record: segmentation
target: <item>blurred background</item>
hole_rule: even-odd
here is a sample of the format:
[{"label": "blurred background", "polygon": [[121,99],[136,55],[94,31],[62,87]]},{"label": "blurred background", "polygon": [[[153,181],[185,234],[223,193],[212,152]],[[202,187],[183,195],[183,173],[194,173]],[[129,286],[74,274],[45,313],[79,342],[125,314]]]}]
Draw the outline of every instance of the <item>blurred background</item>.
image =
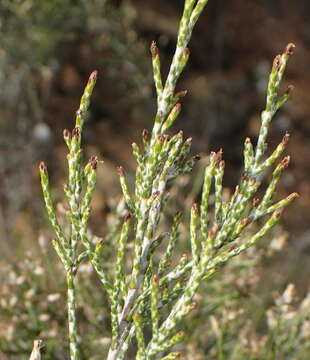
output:
[{"label": "blurred background", "polygon": [[[38,162],[43,159],[48,164],[55,200],[62,201],[62,187],[66,172],[66,149],[62,137],[63,128],[73,128],[74,116],[84,86],[91,71],[97,68],[99,75],[84,133],[84,145],[87,157],[96,154],[105,161],[99,175],[97,191],[93,204],[94,214],[91,225],[95,233],[102,236],[106,231],[107,215],[115,206],[120,195],[116,166],[121,165],[131,174],[135,166],[131,153],[131,142],[140,140],[142,128],[151,128],[155,110],[155,100],[152,79],[149,46],[153,39],[159,46],[164,75],[166,74],[175,46],[177,27],[183,4],[183,0],[50,0],[43,2],[32,0],[2,0],[0,6],[0,260],[3,269],[0,273],[0,282],[11,278],[7,276],[14,269],[12,284],[22,276],[18,265],[24,258],[31,274],[46,265],[43,255],[51,234],[44,211],[38,176]],[[274,281],[287,282],[294,281],[303,292],[308,287],[310,247],[310,71],[310,2],[305,0],[233,0],[211,0],[199,21],[190,44],[191,58],[178,86],[179,90],[187,89],[188,93],[183,102],[183,109],[174,130],[182,129],[187,136],[193,136],[194,152],[204,154],[223,148],[226,165],[225,187],[234,188],[241,171],[243,141],[248,135],[255,141],[260,123],[260,113],[264,107],[266,85],[273,58],[290,42],[296,43],[296,50],[289,63],[283,84],[283,91],[289,83],[295,86],[292,99],[277,115],[272,125],[269,138],[270,150],[276,146],[287,130],[292,136],[287,148],[292,160],[281,181],[278,195],[284,197],[295,190],[302,196],[286,211],[282,224],[288,239],[288,247],[273,264]],[[9,344],[15,339],[14,328],[11,338],[1,340],[0,349],[12,355],[27,352],[29,345],[26,340],[15,348]],[[51,296],[59,285],[52,274],[43,281]],[[36,253],[40,262],[35,266],[30,259]],[[23,293],[31,289],[30,283],[23,288]],[[33,336],[37,336],[38,330],[33,330]],[[11,289],[9,285],[2,292]]]}]

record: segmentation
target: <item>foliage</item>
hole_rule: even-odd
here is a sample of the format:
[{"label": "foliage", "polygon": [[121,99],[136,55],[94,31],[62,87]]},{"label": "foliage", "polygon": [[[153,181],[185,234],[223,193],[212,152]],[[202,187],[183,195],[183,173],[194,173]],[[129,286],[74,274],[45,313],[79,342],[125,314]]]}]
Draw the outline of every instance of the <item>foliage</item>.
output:
[{"label": "foliage", "polygon": [[[206,335],[210,343],[203,351],[212,359],[239,359],[249,356],[254,359],[274,359],[293,355],[304,356],[309,350],[309,326],[308,297],[298,306],[292,284],[276,302],[276,306],[267,312],[270,334],[263,338],[255,327],[247,324],[242,315],[246,314],[246,305],[230,296],[226,298],[232,306],[229,310],[221,297],[234,282],[228,273],[241,274],[246,281],[247,275],[241,270],[253,265],[253,260],[247,258],[250,249],[277,224],[284,209],[298,195],[294,193],[282,200],[274,202],[276,187],[283,171],[288,166],[289,156],[282,159],[275,167],[269,184],[261,200],[254,198],[265,172],[275,164],[282,155],[289,138],[287,133],[271,155],[266,156],[268,130],[275,113],[288,100],[291,89],[280,95],[280,83],[288,60],[295,46],[290,43],[283,53],[275,58],[269,78],[265,108],[261,116],[262,123],[256,147],[247,138],[244,145],[244,172],[232,196],[227,197],[222,185],[225,164],[221,150],[210,154],[204,172],[200,204],[194,202],[190,208],[189,225],[179,212],[165,219],[173,207],[170,194],[175,180],[189,173],[199,158],[190,154],[192,138],[184,139],[182,131],[172,136],[167,133],[181,111],[180,101],[187,91],[176,92],[177,82],[190,56],[188,45],[194,27],[208,0],[185,0],[184,9],[179,28],[176,49],[166,81],[162,80],[159,50],[154,42],[151,46],[152,64],[157,97],[157,110],[152,131],[143,130],[141,147],[133,143],[133,154],[137,162],[134,191],[128,186],[124,168],[119,168],[120,183],[126,206],[125,214],[121,203],[116,214],[114,224],[105,241],[94,236],[88,228],[88,221],[91,214],[91,202],[96,184],[96,171],[101,162],[93,156],[84,168],[81,142],[84,124],[97,77],[96,71],[90,75],[76,115],[75,127],[72,131],[64,130],[64,139],[68,147],[68,179],[64,189],[67,206],[67,225],[58,215],[51,196],[47,166],[43,163],[39,164],[44,199],[49,219],[56,236],[52,243],[66,274],[70,359],[90,358],[79,335],[77,296],[85,285],[79,274],[86,261],[90,262],[97,275],[109,304],[111,323],[111,343],[106,355],[108,360],[129,358],[144,359],[175,359],[180,357],[179,347],[186,337],[181,328],[186,326],[185,318],[195,309],[200,287],[214,294],[201,303],[202,313],[207,316],[211,325]],[[190,242],[191,255],[177,256],[181,225],[186,232],[182,235]],[[101,307],[97,299],[90,307],[95,312]],[[220,274],[226,275],[219,281]],[[243,327],[237,332],[240,323]],[[39,318],[37,313],[32,319]],[[2,307],[8,307],[4,301]]]}]

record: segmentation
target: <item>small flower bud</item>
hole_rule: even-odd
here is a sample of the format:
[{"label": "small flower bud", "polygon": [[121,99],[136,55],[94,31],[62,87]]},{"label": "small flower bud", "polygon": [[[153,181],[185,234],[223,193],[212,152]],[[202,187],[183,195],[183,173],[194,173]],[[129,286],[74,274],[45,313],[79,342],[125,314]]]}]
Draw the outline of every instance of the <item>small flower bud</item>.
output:
[{"label": "small flower bud", "polygon": [[290,95],[294,89],[294,86],[293,85],[289,85],[286,90],[285,93],[286,95]]},{"label": "small flower bud", "polygon": [[290,43],[286,46],[285,53],[287,55],[292,55],[296,46],[294,45],[296,44]]},{"label": "small flower bud", "polygon": [[95,70],[90,74],[89,81],[97,81],[98,76],[98,72],[99,71]]},{"label": "small flower bud", "polygon": [[283,170],[288,167],[290,160],[290,156],[286,156],[280,163],[280,167],[282,171]]},{"label": "small flower bud", "polygon": [[132,216],[133,215],[129,212],[128,211],[124,218],[124,220],[125,222],[130,220]]},{"label": "small flower bud", "polygon": [[281,55],[277,55],[274,59],[273,64],[273,68],[278,71],[280,67],[281,63]]},{"label": "small flower bud", "polygon": [[290,138],[290,134],[288,133],[286,133],[283,138],[282,140],[282,144],[285,145],[287,144]]},{"label": "small flower bud", "polygon": [[39,165],[39,168],[40,172],[45,173],[43,174],[47,175],[47,168],[44,162],[42,160]]},{"label": "small flower bud", "polygon": [[159,51],[155,41],[152,41],[150,48],[151,54],[153,59],[154,58],[157,56],[158,56],[159,52]]},{"label": "small flower bud", "polygon": [[80,128],[79,127],[75,127],[72,131],[72,137],[76,137],[76,138],[80,136]]}]

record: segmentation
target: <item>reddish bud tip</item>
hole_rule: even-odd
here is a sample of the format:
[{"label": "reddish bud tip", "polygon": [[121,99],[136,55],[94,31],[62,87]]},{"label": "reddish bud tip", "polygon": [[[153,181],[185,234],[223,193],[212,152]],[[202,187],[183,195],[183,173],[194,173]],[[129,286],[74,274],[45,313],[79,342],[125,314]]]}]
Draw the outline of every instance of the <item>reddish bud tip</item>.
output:
[{"label": "reddish bud tip", "polygon": [[125,222],[130,220],[132,218],[132,214],[129,212],[128,211],[124,218],[124,220]]},{"label": "reddish bud tip", "polygon": [[249,223],[250,225],[251,219],[250,217],[246,217],[241,220],[241,224],[243,227],[248,225]]},{"label": "reddish bud tip", "polygon": [[237,244],[231,244],[233,245],[229,246],[229,251],[232,251],[237,248]]},{"label": "reddish bud tip", "polygon": [[44,173],[46,174],[47,172],[47,168],[44,162],[42,160],[39,165],[39,170]]},{"label": "reddish bud tip", "polygon": [[218,225],[219,224],[215,223],[214,224],[209,232],[209,237],[212,239],[214,239],[218,232]]},{"label": "reddish bud tip", "polygon": [[249,177],[247,172],[244,172],[242,175],[242,181],[245,182],[249,181]]},{"label": "reddish bud tip", "polygon": [[197,203],[193,203],[192,206],[192,208],[196,215],[197,213],[198,215],[198,204]]},{"label": "reddish bud tip", "polygon": [[299,194],[295,192],[291,194],[287,197],[288,202],[289,201],[295,200],[294,199],[299,197]]},{"label": "reddish bud tip", "polygon": [[187,46],[184,50],[184,55],[185,57],[189,57],[190,53],[190,51],[188,47]]},{"label": "reddish bud tip", "polygon": [[176,112],[180,112],[182,107],[181,103],[177,103],[174,107],[173,110]]},{"label": "reddish bud tip", "polygon": [[158,142],[159,141],[163,141],[162,142],[166,139],[165,138],[163,134],[159,134],[157,137]]},{"label": "reddish bud tip", "polygon": [[255,207],[259,204],[260,200],[259,198],[254,198],[252,201],[252,206]]},{"label": "reddish bud tip", "polygon": [[287,55],[292,55],[296,46],[294,45],[296,44],[290,43],[286,46],[285,53]]},{"label": "reddish bud tip", "polygon": [[286,145],[288,143],[290,136],[290,134],[288,133],[286,133],[283,138],[282,141],[283,145]]},{"label": "reddish bud tip", "polygon": [[216,164],[219,164],[220,163],[222,159],[223,151],[221,148],[216,154],[215,152],[214,160]]},{"label": "reddish bud tip", "polygon": [[92,156],[89,161],[90,165],[93,170],[96,170],[98,165],[98,160],[96,156]]},{"label": "reddish bud tip", "polygon": [[192,140],[192,137],[190,137],[186,139],[186,143],[191,144]]},{"label": "reddish bud tip", "polygon": [[294,86],[293,85],[289,85],[286,90],[285,93],[286,95],[290,95],[294,89]]},{"label": "reddish bud tip", "polygon": [[157,56],[158,56],[159,52],[159,51],[155,41],[152,41],[150,48],[151,54],[153,59],[154,58]]},{"label": "reddish bud tip", "polygon": [[165,136],[165,142],[169,142],[171,140],[171,136],[167,134],[163,135]]},{"label": "reddish bud tip", "polygon": [[280,163],[280,166],[282,170],[283,170],[288,167],[288,166],[290,162],[290,156],[286,156]]},{"label": "reddish bud tip", "polygon": [[225,167],[225,161],[223,160],[221,160],[219,164],[220,169],[222,169],[222,171]]},{"label": "reddish bud tip", "polygon": [[72,137],[79,137],[80,135],[80,128],[79,127],[75,127],[72,131]]},{"label": "reddish bud tip", "polygon": [[153,281],[157,283],[158,283],[158,282],[160,278],[158,274],[155,274],[153,277]]},{"label": "reddish bud tip", "polygon": [[273,63],[273,65],[274,69],[279,70],[281,63],[281,55],[277,55],[274,60]]},{"label": "reddish bud tip", "polygon": [[152,193],[152,196],[154,199],[158,197],[161,193],[160,191],[154,191],[156,192]]},{"label": "reddish bud tip", "polygon": [[142,133],[142,137],[144,140],[148,140],[149,133],[147,129],[143,129]]},{"label": "reddish bud tip", "polygon": [[189,306],[190,309],[192,310],[196,308],[197,307],[197,303],[196,302],[192,302]]},{"label": "reddish bud tip", "polygon": [[69,138],[70,137],[70,133],[68,129],[64,129],[63,134],[64,138]]},{"label": "reddish bud tip", "polygon": [[99,71],[95,70],[90,74],[89,80],[92,81],[96,81],[98,77],[98,72]]}]

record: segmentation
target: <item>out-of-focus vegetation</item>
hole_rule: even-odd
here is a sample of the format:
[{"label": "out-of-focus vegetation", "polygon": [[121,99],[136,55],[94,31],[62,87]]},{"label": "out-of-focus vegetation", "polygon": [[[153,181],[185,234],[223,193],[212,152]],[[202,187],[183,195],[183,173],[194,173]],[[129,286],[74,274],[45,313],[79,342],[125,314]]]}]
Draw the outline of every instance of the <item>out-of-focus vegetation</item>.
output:
[{"label": "out-of-focus vegetation", "polygon": [[[29,212],[36,211],[37,203],[33,204],[33,175],[31,170],[40,152],[40,157],[47,157],[54,142],[54,132],[63,128],[67,111],[70,116],[76,105],[76,94],[80,93],[83,76],[95,68],[99,70],[101,79],[100,85],[105,99],[103,107],[93,109],[93,118],[104,117],[108,119],[112,111],[115,119],[131,105],[144,102],[150,92],[144,45],[139,39],[132,25],[136,15],[134,8],[127,2],[116,4],[112,1],[68,1],[53,0],[42,2],[27,0],[20,1],[2,1],[0,8],[0,30],[1,34],[0,51],[0,85],[2,89],[0,99],[1,188],[1,228],[6,238],[12,238],[12,230],[15,235],[20,235],[19,222],[19,215],[26,207]],[[63,98],[67,99],[65,107],[62,102]]]},{"label": "out-of-focus vegetation", "polygon": [[[34,338],[41,337],[45,340],[44,359],[64,359],[67,345],[64,295],[66,286],[62,280],[62,269],[57,265],[49,244],[49,235],[37,184],[37,160],[43,157],[53,160],[52,173],[56,198],[64,176],[63,148],[58,143],[60,132],[72,118],[86,76],[94,67],[99,70],[100,78],[86,131],[86,143],[94,142],[95,147],[87,146],[87,153],[92,154],[98,150],[113,161],[128,160],[127,167],[132,165],[127,155],[129,147],[122,146],[124,132],[135,132],[134,120],[148,125],[151,88],[147,43],[155,37],[165,50],[162,63],[169,55],[174,28],[180,7],[178,2],[82,1],[3,1],[0,5],[0,176],[1,190],[0,227],[1,231],[0,250],[0,359],[28,359]],[[238,143],[243,131],[255,134],[257,122],[252,110],[258,103],[267,72],[266,60],[275,49],[280,50],[288,40],[296,41],[299,48],[291,73],[297,83],[297,96],[275,125],[279,131],[295,126],[292,149],[298,154],[288,175],[284,177],[285,193],[297,184],[302,196],[301,206],[287,217],[287,224],[301,231],[298,239],[291,235],[289,249],[269,259],[269,247],[261,251],[260,261],[250,253],[224,269],[215,286],[200,291],[211,296],[196,295],[199,308],[185,325],[189,333],[196,328],[185,351],[189,359],[266,359],[308,359],[310,350],[306,343],[309,339],[309,296],[304,298],[308,284],[303,280],[300,298],[291,295],[289,299],[272,292],[274,282],[280,283],[284,292],[289,268],[302,275],[298,264],[307,263],[309,235],[306,231],[309,185],[306,173],[309,123],[307,119],[307,62],[310,58],[307,43],[307,28],[298,27],[304,20],[300,15],[308,5],[301,1],[278,17],[277,12],[283,5],[283,1],[271,2],[265,6],[257,0],[246,4],[237,1],[224,9],[223,2],[211,6],[208,17],[210,38],[203,41],[206,17],[199,26],[199,40],[193,44],[192,55],[194,59],[182,86],[189,89],[193,103],[189,100],[185,126],[192,135],[199,134],[197,151],[206,151],[208,146],[228,138],[226,145],[233,168],[228,169],[233,180],[239,170]],[[81,269],[81,283],[78,314],[81,321],[82,346],[84,359],[99,359],[110,344],[110,322],[105,301],[90,268],[84,265]],[[93,205],[96,215],[92,225],[102,235],[113,216],[109,215],[107,223],[103,220],[105,212],[115,209],[118,199],[118,186],[113,164],[107,159],[101,172],[99,189]],[[190,204],[199,191],[199,183],[190,198],[184,199],[191,187],[185,175],[177,185],[187,191],[176,202]],[[282,267],[283,257],[291,253],[291,265]],[[211,306],[215,309],[210,322],[205,320]],[[185,238],[180,244],[180,253],[186,251]],[[284,238],[275,232],[273,244]],[[38,228],[43,229],[44,235],[37,236]],[[263,24],[256,32],[254,23]],[[247,267],[254,262],[258,264],[251,270]],[[265,44],[266,48],[259,50],[258,43]],[[288,13],[295,14],[286,21]],[[273,35],[267,39],[266,30]],[[275,271],[271,263],[278,264]]]}]

